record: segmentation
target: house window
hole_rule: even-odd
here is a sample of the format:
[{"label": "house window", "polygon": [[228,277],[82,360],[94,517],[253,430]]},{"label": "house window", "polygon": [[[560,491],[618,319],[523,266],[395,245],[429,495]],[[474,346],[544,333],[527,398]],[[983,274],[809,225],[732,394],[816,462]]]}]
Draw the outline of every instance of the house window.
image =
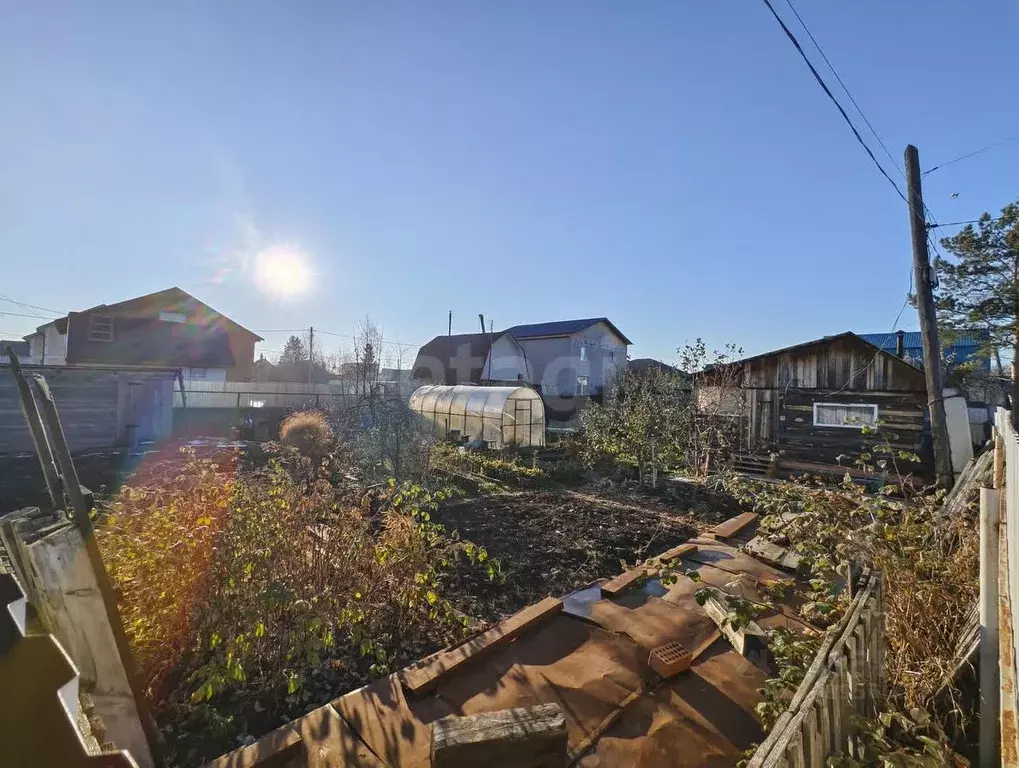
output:
[{"label": "house window", "polygon": [[577,376],[577,395],[589,395],[589,377],[585,376]]},{"label": "house window", "polygon": [[825,403],[814,402],[813,407],[813,426],[826,427],[852,428],[859,429],[864,425],[872,426],[876,423],[878,416],[878,404],[868,404]]},{"label": "house window", "polygon": [[581,345],[579,351],[579,359],[582,361],[587,361],[588,357],[587,354],[587,350],[586,346]]},{"label": "house window", "polygon": [[113,317],[109,315],[99,315],[94,314],[90,316],[89,341],[113,341]]},{"label": "house window", "polygon": [[187,378],[192,379],[205,379],[207,376],[207,368],[195,368],[193,367],[188,369],[188,374]]},{"label": "house window", "polygon": [[164,322],[167,322],[181,324],[186,323],[187,319],[186,315],[177,312],[161,311],[159,315],[159,319]]}]

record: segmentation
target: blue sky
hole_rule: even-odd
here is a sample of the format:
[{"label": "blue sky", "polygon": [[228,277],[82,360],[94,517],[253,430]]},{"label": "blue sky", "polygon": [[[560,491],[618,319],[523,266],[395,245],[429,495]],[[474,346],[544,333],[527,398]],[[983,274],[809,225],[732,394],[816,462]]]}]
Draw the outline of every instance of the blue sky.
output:
[{"label": "blue sky", "polygon": [[[79,309],[178,285],[252,329],[318,328],[346,334],[367,314],[383,326],[388,339],[417,344],[446,331],[447,310],[454,310],[454,331],[474,332],[479,311],[500,325],[606,315],[636,342],[631,354],[674,359],[676,347],[697,336],[756,352],[839,331],[889,331],[909,285],[910,245],[906,207],[870,162],[760,0],[714,0],[710,2],[570,0],[279,3],[275,2],[51,3],[0,1],[0,294],[57,310]],[[796,6],[895,157],[915,142],[924,168],[1019,133],[1016,72],[1019,6],[1007,1],[798,0]],[[969,219],[1017,198],[1018,141],[935,172],[924,181],[928,205],[941,221]],[[300,296],[267,295],[251,278],[255,254],[283,244],[306,255],[313,271],[310,289]],[[23,334],[43,321],[0,314],[0,335]],[[902,178],[871,136],[865,135],[896,181]],[[784,0],[775,5],[808,47]],[[285,335],[267,333],[266,350],[281,349]],[[899,326],[916,328],[915,312],[908,308]],[[26,312],[1,301],[0,312]],[[320,336],[333,349],[345,340]]]}]

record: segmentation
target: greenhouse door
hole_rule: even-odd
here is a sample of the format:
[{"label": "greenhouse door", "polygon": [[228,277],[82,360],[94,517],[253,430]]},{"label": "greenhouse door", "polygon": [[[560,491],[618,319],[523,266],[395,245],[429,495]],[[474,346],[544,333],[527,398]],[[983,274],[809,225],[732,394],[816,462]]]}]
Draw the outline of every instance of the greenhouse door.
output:
[{"label": "greenhouse door", "polygon": [[515,400],[514,420],[514,427],[511,439],[516,446],[520,447],[526,444],[521,441],[521,426],[525,425],[523,432],[523,438],[528,446],[531,444],[531,424],[533,416],[532,400],[523,401]]}]

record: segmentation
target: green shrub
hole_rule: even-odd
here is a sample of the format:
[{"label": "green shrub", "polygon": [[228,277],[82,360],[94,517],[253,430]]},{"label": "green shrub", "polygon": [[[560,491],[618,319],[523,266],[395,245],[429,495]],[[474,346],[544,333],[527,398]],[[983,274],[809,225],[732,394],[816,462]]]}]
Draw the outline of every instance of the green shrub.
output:
[{"label": "green shrub", "polygon": [[435,465],[447,468],[464,470],[490,478],[512,484],[535,485],[547,480],[546,474],[541,468],[528,466],[517,457],[510,454],[503,455],[482,451],[460,451],[457,447],[444,443],[434,445],[432,459]]},{"label": "green shrub", "polygon": [[445,495],[392,481],[374,492],[369,510],[361,511],[362,493],[346,494],[321,480],[310,485],[295,478],[274,458],[263,469],[234,475],[187,455],[176,476],[148,476],[143,487],[123,487],[98,521],[98,537],[105,561],[123,596],[121,608],[126,628],[156,713],[175,739],[178,757],[192,750],[186,761],[204,760],[235,746],[230,733],[263,731],[372,678],[463,637],[467,621],[443,596],[444,580],[459,560],[469,561],[493,575],[498,570],[485,551],[431,523],[430,512]]}]

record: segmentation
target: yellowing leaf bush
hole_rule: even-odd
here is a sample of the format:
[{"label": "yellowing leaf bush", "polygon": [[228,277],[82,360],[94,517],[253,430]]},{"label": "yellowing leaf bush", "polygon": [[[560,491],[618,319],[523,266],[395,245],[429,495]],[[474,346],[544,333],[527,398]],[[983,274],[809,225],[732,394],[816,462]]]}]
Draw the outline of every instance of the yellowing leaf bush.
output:
[{"label": "yellowing leaf bush", "polygon": [[443,596],[444,582],[460,558],[492,571],[485,550],[452,536],[430,520],[430,511],[443,496],[417,486],[390,483],[370,492],[371,498],[318,481],[295,478],[277,458],[256,471],[226,472],[185,452],[179,472],[172,478],[150,478],[147,485],[123,487],[102,516],[97,530],[103,555],[123,595],[121,611],[153,704],[183,762],[201,761],[235,746],[238,733],[258,734],[347,690],[463,636],[467,621]]}]

